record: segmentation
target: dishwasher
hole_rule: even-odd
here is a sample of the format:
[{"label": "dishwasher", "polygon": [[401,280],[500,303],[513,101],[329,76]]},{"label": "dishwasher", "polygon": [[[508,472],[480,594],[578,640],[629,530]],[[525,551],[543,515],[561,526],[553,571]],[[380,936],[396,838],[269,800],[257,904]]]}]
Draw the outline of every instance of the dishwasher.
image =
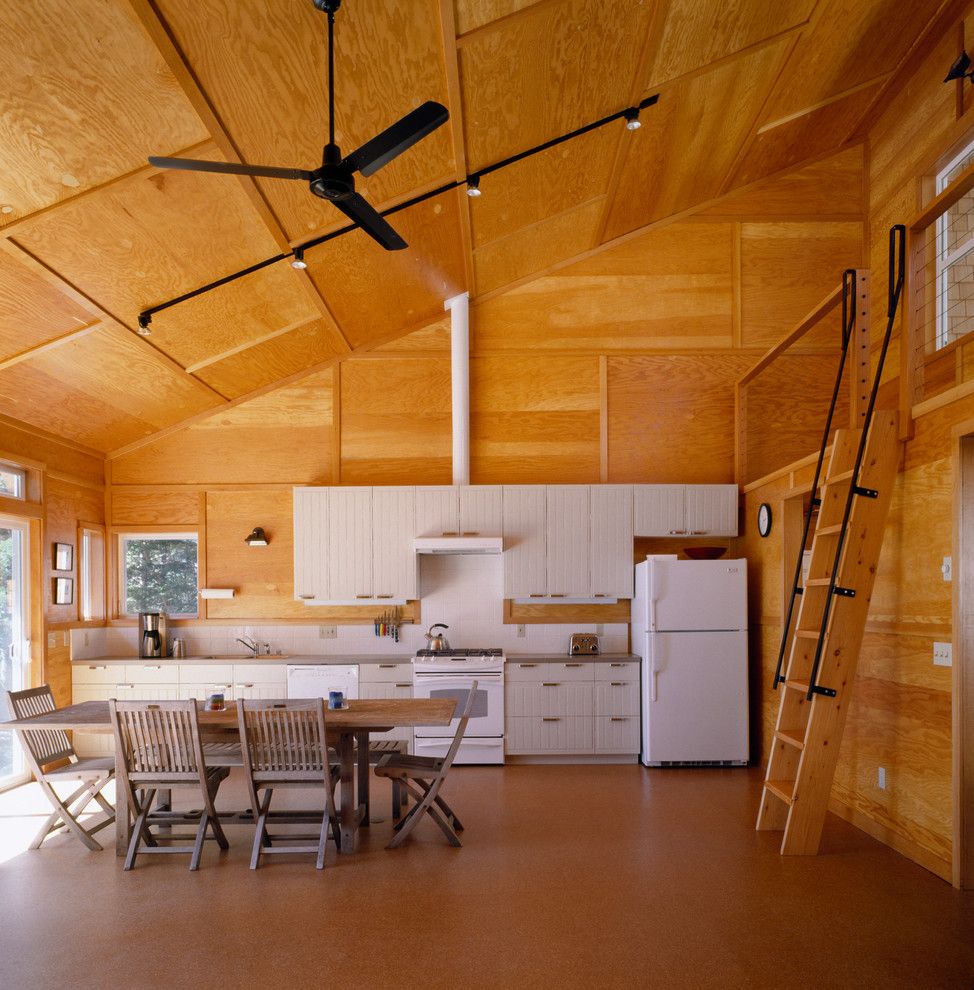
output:
[{"label": "dishwasher", "polygon": [[287,665],[287,695],[289,699],[327,698],[330,691],[342,691],[345,699],[358,699],[359,669],[358,664],[307,664],[307,665]]}]

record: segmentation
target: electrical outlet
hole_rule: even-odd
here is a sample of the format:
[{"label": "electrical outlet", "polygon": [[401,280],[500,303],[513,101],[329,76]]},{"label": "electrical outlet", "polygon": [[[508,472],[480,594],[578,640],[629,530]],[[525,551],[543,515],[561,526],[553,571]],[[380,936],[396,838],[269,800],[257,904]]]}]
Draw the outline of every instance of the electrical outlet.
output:
[{"label": "electrical outlet", "polygon": [[89,635],[88,631],[84,631],[83,636],[83,646],[88,648],[89,644]]},{"label": "electrical outlet", "polygon": [[877,782],[878,789],[887,790],[887,772],[885,767],[880,766],[878,769]]},{"label": "electrical outlet", "polygon": [[595,634],[600,637],[604,635],[604,624],[596,624],[595,629]]},{"label": "electrical outlet", "polygon": [[526,638],[526,624],[518,624],[516,628],[516,634],[517,638]]},{"label": "electrical outlet", "polygon": [[319,625],[319,639],[333,639],[337,638],[337,625]]},{"label": "electrical outlet", "polygon": [[952,582],[952,556],[944,556],[941,569],[944,582]]},{"label": "electrical outlet", "polygon": [[952,643],[948,642],[935,642],[933,646],[933,661],[934,665],[949,667],[952,666]]}]

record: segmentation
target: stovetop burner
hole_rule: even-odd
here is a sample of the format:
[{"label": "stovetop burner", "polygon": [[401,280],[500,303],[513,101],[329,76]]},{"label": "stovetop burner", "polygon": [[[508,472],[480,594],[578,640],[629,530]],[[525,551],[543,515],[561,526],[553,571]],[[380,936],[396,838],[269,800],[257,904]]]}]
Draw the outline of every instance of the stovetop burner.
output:
[{"label": "stovetop burner", "polygon": [[423,657],[433,657],[443,659],[487,656],[498,657],[503,656],[503,650],[500,648],[483,648],[479,649],[453,649],[442,651],[435,651],[427,649],[421,649],[417,651],[416,656]]}]

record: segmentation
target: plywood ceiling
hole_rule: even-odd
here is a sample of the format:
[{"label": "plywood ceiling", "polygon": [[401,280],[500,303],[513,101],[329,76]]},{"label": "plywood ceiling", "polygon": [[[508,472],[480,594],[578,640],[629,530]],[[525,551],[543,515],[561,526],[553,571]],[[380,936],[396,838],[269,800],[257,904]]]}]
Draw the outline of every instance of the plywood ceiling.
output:
[{"label": "plywood ceiling", "polygon": [[[106,452],[335,364],[353,352],[380,347],[428,323],[441,336],[443,299],[466,290],[476,299],[520,291],[532,279],[645,227],[704,210],[716,219],[713,228],[700,227],[700,252],[684,262],[708,278],[727,278],[709,264],[708,233],[720,239],[721,197],[848,146],[905,59],[950,0],[903,4],[901,0],[369,0],[345,0],[336,22],[338,141],[347,152],[426,99],[449,107],[451,122],[359,186],[378,208],[388,208],[658,92],[636,133],[614,124],[483,179],[483,197],[470,201],[462,187],[396,213],[391,220],[411,244],[407,251],[388,254],[356,230],[309,250],[305,273],[278,262],[195,300],[158,312],[148,340],[135,335],[138,313],[346,225],[345,219],[298,183],[157,171],[146,165],[147,154],[184,155],[313,168],[326,134],[325,21],[308,0],[38,0],[0,5],[0,72],[5,81],[0,132],[0,411]],[[640,333],[679,343],[679,325],[642,320]],[[612,300],[605,326],[638,308],[638,300]],[[724,336],[727,313],[712,313],[713,335]],[[660,228],[660,258],[673,240]]]}]

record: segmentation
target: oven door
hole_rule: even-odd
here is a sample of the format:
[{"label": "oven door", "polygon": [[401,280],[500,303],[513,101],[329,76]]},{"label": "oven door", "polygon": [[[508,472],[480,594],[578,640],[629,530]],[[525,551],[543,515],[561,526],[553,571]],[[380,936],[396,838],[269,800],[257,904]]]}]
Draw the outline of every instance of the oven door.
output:
[{"label": "oven door", "polygon": [[[414,673],[414,698],[447,698],[455,700],[459,710],[465,706],[473,679],[478,682],[474,703],[465,737],[502,737],[504,733],[504,681],[502,673],[480,673],[472,675],[432,674]],[[453,719],[448,726],[417,726],[415,730],[416,738],[454,737],[459,719]]]}]

